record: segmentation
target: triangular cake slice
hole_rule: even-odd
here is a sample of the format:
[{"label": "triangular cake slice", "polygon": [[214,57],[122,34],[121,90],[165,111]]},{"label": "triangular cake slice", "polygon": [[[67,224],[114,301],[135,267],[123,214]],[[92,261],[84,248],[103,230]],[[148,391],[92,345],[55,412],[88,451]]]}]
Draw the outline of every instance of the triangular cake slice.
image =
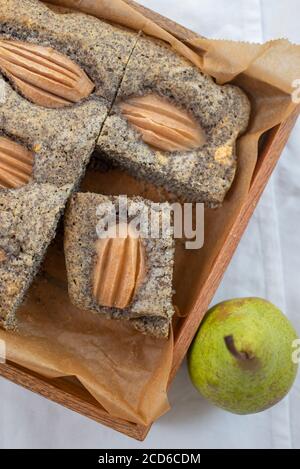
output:
[{"label": "triangular cake slice", "polygon": [[25,294],[38,270],[46,252],[48,246],[54,237],[59,219],[71,191],[70,185],[58,188],[52,185],[44,184],[30,184],[19,189],[6,191],[0,191],[0,225],[1,229],[0,238],[0,325],[7,329],[13,329],[17,327],[16,314],[17,309],[23,300]]}]

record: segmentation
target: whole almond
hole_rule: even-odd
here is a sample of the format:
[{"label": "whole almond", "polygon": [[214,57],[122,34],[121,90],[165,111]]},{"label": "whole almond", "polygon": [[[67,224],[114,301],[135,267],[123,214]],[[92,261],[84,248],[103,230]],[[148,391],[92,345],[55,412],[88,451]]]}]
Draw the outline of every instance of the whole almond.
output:
[{"label": "whole almond", "polygon": [[159,150],[171,152],[179,151],[181,152],[193,150],[200,148],[206,142],[206,137],[202,128],[194,118],[190,116],[188,112],[181,109],[159,96],[154,94],[150,94],[142,97],[131,98],[120,103],[120,108],[122,113],[127,119],[140,133],[144,142]]},{"label": "whole almond", "polygon": [[[96,251],[97,255],[93,278],[93,294],[99,305],[110,307],[114,307],[122,309],[127,307],[133,300],[137,290],[141,284],[145,277],[145,253],[140,238],[136,237],[132,230],[127,230],[127,237],[120,237],[120,228],[124,229],[121,224],[117,225],[116,238],[109,237],[105,239],[99,239],[96,243]],[[125,225],[125,230],[127,229],[127,225]]]},{"label": "whole almond", "polygon": [[9,189],[13,189],[21,187],[29,183],[32,177],[34,161],[34,157],[32,153],[20,144],[16,143],[5,137],[0,137],[0,188]]},{"label": "whole almond", "polygon": [[57,108],[66,106],[80,101],[90,95],[94,88],[94,85],[82,69],[67,57],[50,47],[45,47],[30,43],[19,41],[6,40],[2,39],[0,42],[0,69],[11,81],[20,92],[21,94],[34,103],[47,108]]}]

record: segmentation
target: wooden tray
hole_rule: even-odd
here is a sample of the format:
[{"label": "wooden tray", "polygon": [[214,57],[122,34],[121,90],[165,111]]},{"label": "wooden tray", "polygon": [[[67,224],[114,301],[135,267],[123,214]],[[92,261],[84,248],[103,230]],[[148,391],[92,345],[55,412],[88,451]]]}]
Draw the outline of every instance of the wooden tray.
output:
[{"label": "wooden tray", "polygon": [[[247,225],[268,180],[276,164],[294,126],[300,111],[299,106],[288,120],[270,131],[265,136],[263,148],[260,152],[257,165],[248,196],[225,239],[224,243],[217,256],[190,314],[182,320],[180,325],[176,332],[173,364],[169,384],[173,380],[206,311]],[[12,363],[0,364],[0,375],[11,381],[81,414],[138,440],[144,440],[151,427],[142,426],[109,416],[101,406],[77,380],[68,378],[62,378],[50,380]],[[188,37],[198,37],[195,33],[145,8],[135,4],[135,6],[183,41]],[[134,3],[130,0],[125,0],[129,3]]]}]

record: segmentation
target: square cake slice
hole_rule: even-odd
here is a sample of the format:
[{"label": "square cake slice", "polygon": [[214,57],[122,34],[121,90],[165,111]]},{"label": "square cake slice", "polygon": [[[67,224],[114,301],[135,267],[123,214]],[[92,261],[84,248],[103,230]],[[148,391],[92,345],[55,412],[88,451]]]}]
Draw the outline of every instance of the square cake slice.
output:
[{"label": "square cake slice", "polygon": [[103,315],[108,318],[129,320],[135,328],[144,333],[158,337],[167,337],[174,310],[172,303],[172,285],[174,258],[174,249],[173,230],[170,220],[170,207],[168,203],[156,204],[139,197],[128,198],[124,196],[106,196],[90,193],[78,193],[72,197],[65,218],[65,251],[70,299],[77,307]]},{"label": "square cake slice", "polygon": [[20,189],[0,192],[0,325],[8,329],[16,328],[16,322],[15,313],[40,266],[48,246],[54,237],[59,219],[70,193],[71,187],[67,186],[60,188],[50,185],[31,184]]},{"label": "square cake slice", "polygon": [[205,203],[209,206],[214,207],[221,205],[232,183],[236,169],[236,159],[235,146],[238,136],[246,130],[250,113],[250,103],[243,91],[237,87],[229,85],[219,86],[212,79],[175,52],[164,42],[147,37],[141,36],[129,60],[116,101],[99,137],[97,146],[100,154],[109,159],[135,176],[165,187],[185,200]]}]

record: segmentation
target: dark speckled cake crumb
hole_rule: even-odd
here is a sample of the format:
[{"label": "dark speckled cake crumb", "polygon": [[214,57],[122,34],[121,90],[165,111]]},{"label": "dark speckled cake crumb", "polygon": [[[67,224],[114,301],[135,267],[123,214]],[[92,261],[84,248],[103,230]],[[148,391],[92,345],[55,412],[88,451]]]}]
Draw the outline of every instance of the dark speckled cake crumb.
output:
[{"label": "dark speckled cake crumb", "polygon": [[89,98],[77,104],[59,109],[49,109],[35,105],[24,98],[6,82],[5,93],[0,108],[0,133],[24,144],[35,153],[35,163],[33,177],[36,182],[54,184],[58,186],[66,184],[78,185],[82,177],[109,109],[115,97],[129,57],[136,41],[137,33],[108,24],[90,16],[79,13],[65,14],[55,13],[42,3],[36,0],[0,0],[0,38],[26,41],[42,46],[51,47],[75,62],[86,72],[95,85],[95,91]]},{"label": "dark speckled cake crumb", "polygon": [[[130,172],[134,176],[165,187],[171,192],[189,201],[203,202],[212,207],[220,206],[233,181],[236,169],[235,143],[238,136],[246,130],[250,113],[250,105],[247,97],[241,89],[230,85],[218,86],[213,80],[176,53],[167,45],[161,41],[141,36],[130,59],[114,106],[104,126],[98,141],[98,149],[116,164]],[[147,96],[152,94],[167,101],[190,114],[200,125],[206,136],[207,142],[197,150],[168,152],[157,150],[144,142],[139,131],[130,124],[121,112],[120,104],[133,97]]]},{"label": "dark speckled cake crumb", "polygon": [[55,234],[57,225],[71,191],[71,186],[66,186],[59,188],[49,185],[32,184],[19,189],[0,192],[0,251],[5,254],[5,258],[0,263],[0,325],[10,329],[16,327],[15,313],[35,275],[45,254],[47,248]]}]

